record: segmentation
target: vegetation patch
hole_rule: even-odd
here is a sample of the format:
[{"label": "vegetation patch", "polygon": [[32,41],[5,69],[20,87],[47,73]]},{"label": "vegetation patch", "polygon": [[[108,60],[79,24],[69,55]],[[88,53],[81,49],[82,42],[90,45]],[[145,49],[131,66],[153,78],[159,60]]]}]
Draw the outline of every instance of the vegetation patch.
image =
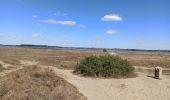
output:
[{"label": "vegetation patch", "polygon": [[75,68],[74,73],[78,74],[82,74],[83,76],[87,76],[104,77],[118,77],[116,78],[122,77],[126,77],[133,76],[134,67],[131,67],[133,66],[129,64],[127,60],[124,60],[118,56],[105,55],[103,56],[98,56],[100,57],[94,56],[85,57],[81,62],[80,60],[80,63],[75,66]]},{"label": "vegetation patch", "polygon": [[0,79],[0,100],[86,100],[86,98],[72,85],[63,79],[57,76],[56,75],[53,71],[53,70],[47,68],[47,69],[36,66],[28,66],[23,69],[19,70],[8,75]]}]

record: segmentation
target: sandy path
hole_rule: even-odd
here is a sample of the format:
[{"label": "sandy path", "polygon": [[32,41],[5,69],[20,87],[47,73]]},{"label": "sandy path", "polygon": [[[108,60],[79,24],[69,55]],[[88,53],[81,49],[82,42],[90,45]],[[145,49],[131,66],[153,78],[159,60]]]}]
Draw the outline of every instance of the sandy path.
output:
[{"label": "sandy path", "polygon": [[18,70],[23,68],[23,66],[33,65],[37,65],[38,62],[34,61],[21,60],[20,63],[22,64],[20,66],[16,66],[6,63],[5,63],[2,61],[0,61],[0,64],[5,68],[7,69],[2,72],[0,72],[0,77],[4,76],[10,73]]},{"label": "sandy path", "polygon": [[2,61],[0,61],[0,64],[7,70],[5,70],[1,72],[0,73],[0,77],[4,76],[12,72],[23,68],[22,66],[14,66],[10,64],[6,63],[5,63]]},{"label": "sandy path", "polygon": [[35,61],[22,60],[20,60],[20,63],[23,65],[29,66],[30,65],[37,65],[39,63]]},{"label": "sandy path", "polygon": [[72,84],[78,88],[80,92],[84,94],[87,98],[88,96],[88,100],[170,100],[170,76],[163,76],[163,80],[157,80],[150,77],[145,77],[147,76],[141,73],[140,72],[139,77],[135,78],[125,79],[102,79],[86,78],[82,77],[72,74],[72,70],[66,70],[60,69],[53,67],[49,67],[51,68],[55,71],[57,75],[65,79]]}]

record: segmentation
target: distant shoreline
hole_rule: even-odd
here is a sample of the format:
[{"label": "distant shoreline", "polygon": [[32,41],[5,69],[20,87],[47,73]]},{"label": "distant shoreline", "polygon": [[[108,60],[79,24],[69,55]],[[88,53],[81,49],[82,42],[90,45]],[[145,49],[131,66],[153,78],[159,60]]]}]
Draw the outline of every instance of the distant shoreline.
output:
[{"label": "distant shoreline", "polygon": [[[84,47],[67,47],[55,46],[41,45],[24,44],[18,45],[4,45],[0,44],[0,47],[6,47],[21,48],[25,48],[40,49],[46,49],[61,50],[81,50],[85,51],[92,50],[103,50],[104,48],[92,48],[88,47],[90,48]],[[141,53],[139,52],[154,53],[159,53],[163,54],[161,53],[166,53],[170,54],[170,50],[151,50],[137,49],[127,49],[113,48],[105,48],[106,49],[110,52],[119,52],[123,53],[130,52],[136,52]]]}]

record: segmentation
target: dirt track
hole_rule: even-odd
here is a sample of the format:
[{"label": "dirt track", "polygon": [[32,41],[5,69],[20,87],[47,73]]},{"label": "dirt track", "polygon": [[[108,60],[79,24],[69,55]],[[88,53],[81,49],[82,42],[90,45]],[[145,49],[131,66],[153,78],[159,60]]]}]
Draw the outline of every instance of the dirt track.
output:
[{"label": "dirt track", "polygon": [[74,75],[73,73],[72,75],[72,70],[67,70],[59,69],[52,67],[49,68],[55,69],[54,70],[58,76],[62,77],[69,82],[78,88],[80,92],[82,92],[87,98],[88,96],[88,100],[170,100],[170,76],[163,76],[163,80],[159,80],[149,77],[148,78],[145,74],[139,73],[139,75],[137,78],[121,79],[102,79],[86,78]]},{"label": "dirt track", "polygon": [[2,62],[1,60],[0,63],[6,70],[2,72],[0,72],[0,77],[4,76],[14,71],[18,70],[22,68],[22,66],[14,66],[10,64]]}]

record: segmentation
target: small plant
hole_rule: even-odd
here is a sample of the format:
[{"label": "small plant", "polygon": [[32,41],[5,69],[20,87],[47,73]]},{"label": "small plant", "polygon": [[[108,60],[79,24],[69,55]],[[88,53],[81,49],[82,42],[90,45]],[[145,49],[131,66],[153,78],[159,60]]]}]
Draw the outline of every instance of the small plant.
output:
[{"label": "small plant", "polygon": [[74,73],[81,74],[85,76],[89,76],[102,77],[122,77],[132,73],[134,71],[134,67],[131,66],[127,61],[128,60],[124,60],[117,56],[105,55],[106,56],[102,56],[96,57],[98,56],[92,56],[84,58],[80,63],[75,66],[75,68]]},{"label": "small plant", "polygon": [[106,53],[107,53],[107,49],[103,49],[103,52]]}]

